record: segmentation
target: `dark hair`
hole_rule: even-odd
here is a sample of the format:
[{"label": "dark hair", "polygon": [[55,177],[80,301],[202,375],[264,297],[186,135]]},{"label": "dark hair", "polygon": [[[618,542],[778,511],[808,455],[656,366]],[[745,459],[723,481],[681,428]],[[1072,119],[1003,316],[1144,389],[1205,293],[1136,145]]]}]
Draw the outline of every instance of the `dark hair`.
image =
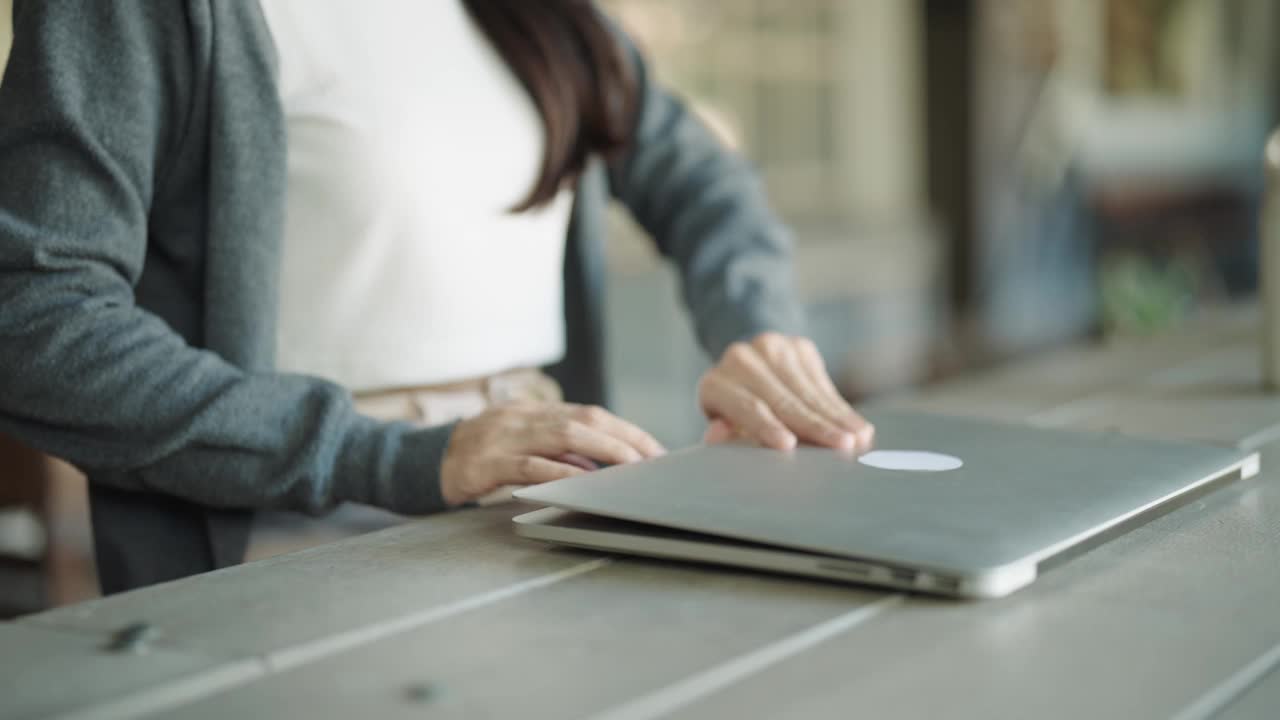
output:
[{"label": "dark hair", "polygon": [[638,90],[631,66],[615,36],[590,0],[462,0],[468,12],[529,93],[542,119],[545,131],[545,149],[540,173],[527,197],[512,209],[516,213],[550,202],[565,184],[576,179],[592,154],[610,155],[631,141]]}]

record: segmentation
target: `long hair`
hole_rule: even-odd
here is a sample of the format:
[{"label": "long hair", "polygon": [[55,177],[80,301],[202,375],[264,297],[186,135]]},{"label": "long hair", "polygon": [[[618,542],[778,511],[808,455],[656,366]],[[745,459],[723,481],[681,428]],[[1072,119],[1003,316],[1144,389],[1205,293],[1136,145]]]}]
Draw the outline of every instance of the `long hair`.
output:
[{"label": "long hair", "polygon": [[543,205],[552,200],[563,186],[577,178],[591,154],[609,155],[629,144],[633,132],[635,110],[638,104],[637,86],[631,65],[609,26],[590,0],[462,0],[467,11],[527,90],[541,117],[545,132],[545,147],[540,172],[527,197],[512,209],[515,213]]}]

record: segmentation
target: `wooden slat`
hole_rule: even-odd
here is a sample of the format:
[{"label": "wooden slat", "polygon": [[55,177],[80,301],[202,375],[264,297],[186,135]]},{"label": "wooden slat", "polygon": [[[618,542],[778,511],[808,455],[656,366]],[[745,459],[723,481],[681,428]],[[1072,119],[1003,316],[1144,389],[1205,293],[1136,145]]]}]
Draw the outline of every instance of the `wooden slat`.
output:
[{"label": "wooden slat", "polygon": [[1225,348],[1214,348],[1194,360],[1163,369],[1153,369],[1142,379],[1108,392],[1085,397],[1066,405],[1036,414],[1032,419],[1036,424],[1099,430],[1113,430],[1159,437],[1200,441],[1254,449],[1280,437],[1280,396],[1261,392],[1262,381],[1257,350],[1253,344],[1236,344]]},{"label": "wooden slat", "polygon": [[1015,421],[1115,391],[1145,380],[1158,371],[1174,369],[1191,364],[1227,345],[1253,347],[1255,333],[1255,314],[1247,308],[1238,308],[1209,316],[1192,332],[1141,339],[1130,339],[1060,350],[958,380],[885,399],[882,404],[898,408]]},{"label": "wooden slat", "polygon": [[1212,716],[1216,720],[1274,720],[1280,713],[1280,670],[1275,670],[1252,686],[1246,689],[1243,695],[1236,698],[1218,713]]},{"label": "wooden slat", "polygon": [[336,543],[29,617],[22,621],[30,625],[102,632],[142,619],[161,629],[171,645],[229,657],[262,656],[304,646],[334,634],[374,627],[434,607],[558,573],[593,559],[584,553],[548,552],[544,547],[516,538],[509,530],[509,516],[518,510],[510,507],[461,512],[432,518]]},{"label": "wooden slat", "polygon": [[1091,406],[1069,425],[1074,428],[1096,430],[1113,430],[1139,435],[1213,443],[1254,449],[1280,436],[1280,401],[1254,394],[1200,394],[1194,391],[1183,393],[1137,391],[1118,392],[1104,402]]},{"label": "wooden slat", "polygon": [[[885,594],[851,587],[744,572],[621,558],[606,568],[529,594],[518,599],[404,633],[361,649],[276,675],[260,683],[180,709],[183,718],[270,716],[321,718],[422,716],[473,717],[571,718],[595,713],[654,687],[660,687],[881,599]],[[433,697],[428,702],[414,703],[406,696],[418,685],[430,686]]]},{"label": "wooden slat", "polygon": [[99,718],[130,717],[151,710],[171,707],[193,697],[246,682],[266,672],[258,662],[230,661],[165,649],[161,638],[147,654],[122,654],[103,651],[106,635],[72,633],[15,624],[0,624],[0,715],[4,719],[61,717],[70,718]]}]

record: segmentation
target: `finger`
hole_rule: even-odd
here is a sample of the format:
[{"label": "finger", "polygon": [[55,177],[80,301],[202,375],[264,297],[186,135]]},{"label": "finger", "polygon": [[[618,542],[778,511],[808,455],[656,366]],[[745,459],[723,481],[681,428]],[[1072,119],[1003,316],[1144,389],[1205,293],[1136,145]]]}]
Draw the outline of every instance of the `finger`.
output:
[{"label": "finger", "polygon": [[705,445],[718,444],[726,442],[734,438],[734,431],[730,425],[722,419],[716,418],[710,422],[704,434],[703,441]]},{"label": "finger", "polygon": [[598,406],[569,404],[564,406],[570,411],[570,418],[625,442],[638,451],[646,458],[655,458],[666,454],[666,450],[652,435],[635,425]]},{"label": "finger", "polygon": [[[856,442],[855,438],[809,407],[785,386],[767,360],[748,345],[747,351],[736,353],[721,364],[730,378],[743,386],[754,395],[765,401],[773,412],[789,429],[810,442],[830,447],[847,449]],[[728,413],[729,421],[736,421],[736,417]]]},{"label": "finger", "polygon": [[597,462],[613,465],[629,464],[639,462],[645,459],[643,454],[628,443],[603,431],[575,420],[553,416],[544,420],[525,441],[522,449],[529,454],[534,454],[546,457],[555,457],[568,453],[577,454]]},{"label": "finger", "polygon": [[843,402],[834,402],[824,388],[810,374],[800,357],[795,340],[789,338],[786,342],[775,346],[765,356],[779,379],[794,396],[812,412],[822,417],[839,434],[830,434],[830,444],[837,448],[851,450],[856,448],[859,441],[855,429],[845,426]]},{"label": "finger", "polygon": [[773,412],[765,401],[751,393],[745,388],[720,373],[712,372],[704,377],[699,389],[700,399],[704,412],[710,417],[718,417],[748,438],[761,445],[788,451],[796,446],[797,438]]},{"label": "finger", "polygon": [[498,457],[494,461],[494,471],[491,476],[500,479],[493,485],[497,487],[506,484],[531,485],[549,482],[586,473],[583,469],[570,464],[532,455],[514,455]]},{"label": "finger", "polygon": [[802,364],[810,377],[822,390],[827,399],[828,415],[837,419],[840,426],[853,432],[858,436],[859,446],[869,450],[874,440],[875,427],[852,408],[839,392],[827,369],[826,365],[815,344],[807,338],[799,338],[797,342],[796,350]]},{"label": "finger", "polygon": [[590,459],[575,453],[565,453],[554,459],[557,461],[577,467],[589,472],[599,469],[599,465]]}]

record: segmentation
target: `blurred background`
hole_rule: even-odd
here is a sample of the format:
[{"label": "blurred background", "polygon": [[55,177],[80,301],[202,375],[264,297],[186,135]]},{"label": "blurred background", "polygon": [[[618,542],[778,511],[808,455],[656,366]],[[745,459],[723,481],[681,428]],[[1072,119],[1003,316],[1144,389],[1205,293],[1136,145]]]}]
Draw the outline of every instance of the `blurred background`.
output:
[{"label": "blurred background", "polygon": [[[858,401],[935,382],[1068,344],[1137,336],[1174,328],[1205,307],[1247,300],[1256,291],[1257,213],[1262,189],[1261,148],[1280,111],[1280,0],[604,0],[603,4],[638,38],[662,79],[682,94],[715,131],[754,163],[797,238],[797,281],[810,313],[812,333],[845,392]],[[627,217],[618,212],[610,239],[611,280],[608,330],[616,409],[674,447],[696,442],[703,429],[693,389],[708,360],[698,351],[677,300],[674,279]],[[0,466],[0,615],[81,599],[95,593],[81,480],[67,467],[46,488],[14,488]],[[253,550],[257,558],[396,521],[385,514],[344,511],[323,522],[273,515],[263,525]],[[8,48],[9,0],[0,0],[0,66]]]}]

